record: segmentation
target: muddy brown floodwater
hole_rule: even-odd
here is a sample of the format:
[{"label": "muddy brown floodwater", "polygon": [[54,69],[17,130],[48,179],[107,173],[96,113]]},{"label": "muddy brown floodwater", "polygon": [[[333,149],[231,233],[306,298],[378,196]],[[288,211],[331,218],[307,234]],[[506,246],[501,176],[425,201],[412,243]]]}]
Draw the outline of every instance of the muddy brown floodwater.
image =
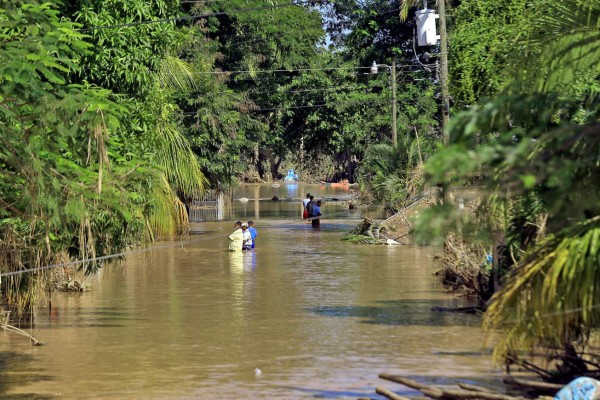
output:
[{"label": "muddy brown floodwater", "polygon": [[0,334],[0,398],[76,399],[83,398],[126,399],[300,399],[312,398],[353,399],[363,396],[382,399],[374,393],[377,385],[404,395],[415,395],[414,391],[376,378],[382,372],[402,374],[424,382],[442,385],[459,381],[499,388],[498,370],[491,363],[490,351],[477,316],[430,312],[432,306],[464,305],[464,300],[445,293],[434,273],[433,255],[440,249],[424,247],[355,245],[339,241],[341,236],[359,221],[358,216],[324,205],[324,219],[318,231],[294,215],[299,209],[298,203],[275,214],[272,204],[265,204],[264,216],[254,214],[254,205],[235,206],[228,217],[253,218],[259,235],[254,251],[236,255],[226,251],[233,221],[195,223],[189,240],[182,243],[157,243],[152,250],[130,254],[123,263],[106,266],[98,275],[87,279],[94,290],[83,293],[52,293],[50,309],[47,299],[40,301],[30,333],[47,345],[33,348],[25,338],[6,333]]}]

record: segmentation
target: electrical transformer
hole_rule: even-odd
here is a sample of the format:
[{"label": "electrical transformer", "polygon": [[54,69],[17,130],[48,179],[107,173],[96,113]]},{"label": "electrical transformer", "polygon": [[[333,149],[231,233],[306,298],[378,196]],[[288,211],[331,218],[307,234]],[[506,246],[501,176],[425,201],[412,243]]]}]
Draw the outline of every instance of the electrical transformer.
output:
[{"label": "electrical transformer", "polygon": [[417,33],[418,46],[429,46],[436,45],[440,37],[440,36],[436,34],[436,19],[439,18],[439,15],[435,13],[435,10],[426,8],[426,9],[416,11]]}]

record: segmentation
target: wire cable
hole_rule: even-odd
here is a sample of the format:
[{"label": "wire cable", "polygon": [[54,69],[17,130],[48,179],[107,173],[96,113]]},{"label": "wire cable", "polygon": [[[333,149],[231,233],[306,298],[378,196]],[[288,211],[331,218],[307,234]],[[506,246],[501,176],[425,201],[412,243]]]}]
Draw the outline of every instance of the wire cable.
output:
[{"label": "wire cable", "polygon": [[330,67],[326,68],[310,68],[288,69],[282,69],[260,70],[245,70],[223,71],[198,71],[192,73],[194,74],[233,74],[256,73],[275,73],[284,72],[291,73],[295,72],[314,71],[352,70],[369,69],[372,67]]},{"label": "wire cable", "polygon": [[157,249],[175,247],[175,246],[184,245],[195,242],[210,239],[208,238],[196,238],[187,241],[179,242],[174,242],[169,244],[149,247],[142,249],[128,251],[102,256],[56,264],[13,271],[2,273],[0,273],[0,277],[4,277],[41,271],[55,268],[79,265],[91,262],[108,260],[121,257],[128,255],[142,253]]}]

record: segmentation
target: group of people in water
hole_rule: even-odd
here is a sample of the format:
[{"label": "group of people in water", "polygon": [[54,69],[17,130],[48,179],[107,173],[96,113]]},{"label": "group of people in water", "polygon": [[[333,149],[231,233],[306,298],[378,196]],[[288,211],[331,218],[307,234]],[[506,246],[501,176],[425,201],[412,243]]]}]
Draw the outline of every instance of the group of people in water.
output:
[{"label": "group of people in water", "polygon": [[229,249],[231,251],[245,251],[252,250],[255,246],[255,241],[257,236],[257,232],[254,226],[254,222],[250,220],[251,221],[246,222],[236,221],[234,225],[234,232],[229,235],[230,242]]},{"label": "group of people in water", "polygon": [[321,200],[315,201],[313,196],[309,193],[307,193],[306,197],[303,201],[304,210],[303,213],[303,219],[308,219],[312,222],[312,227],[316,228],[320,226],[320,221],[319,217],[321,216]]},{"label": "group of people in water", "polygon": [[[257,231],[254,227],[254,222],[251,219],[247,222],[236,221],[234,225],[234,232],[229,235],[230,242],[229,247],[229,251],[246,251],[251,250],[255,247],[255,243],[257,235]],[[303,218],[309,220],[314,228],[318,228],[320,225],[321,207],[321,200],[314,201],[314,196],[307,192],[306,198],[303,201]]]}]

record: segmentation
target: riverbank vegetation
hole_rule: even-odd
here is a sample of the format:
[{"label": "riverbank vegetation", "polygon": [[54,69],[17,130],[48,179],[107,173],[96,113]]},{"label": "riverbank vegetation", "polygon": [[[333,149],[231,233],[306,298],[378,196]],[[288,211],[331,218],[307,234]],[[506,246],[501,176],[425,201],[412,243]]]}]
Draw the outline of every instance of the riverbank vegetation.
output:
[{"label": "riverbank vegetation", "polygon": [[[76,261],[89,274],[130,247],[185,233],[188,224],[185,203],[209,189],[223,190],[243,180],[264,181],[281,179],[281,171],[293,166],[303,179],[347,178],[392,211],[401,211],[435,188],[443,188],[443,203],[405,219],[419,244],[438,238],[447,238],[444,255],[445,273],[452,268],[487,307],[485,326],[504,333],[495,353],[500,361],[528,366],[548,380],[560,380],[595,369],[597,355],[590,350],[598,318],[598,158],[600,2],[573,0],[451,1],[449,70],[452,111],[447,143],[442,144],[438,47],[416,48],[414,41],[414,6],[410,1],[263,2],[259,0],[180,2],[176,0],[93,0],[36,2],[18,0],[0,6],[0,262],[2,298],[6,307],[21,312],[30,308],[39,287],[47,282],[46,270],[37,268]],[[524,350],[543,349],[542,364],[523,359]],[[392,144],[392,98],[397,102],[397,145]],[[456,193],[466,186],[478,195],[471,203]],[[392,94],[391,64],[396,64],[398,89]],[[397,238],[405,234],[387,226],[387,233]],[[373,62],[380,65],[378,74],[369,73]],[[408,14],[404,20],[399,17],[400,8]]]},{"label": "riverbank vegetation", "polygon": [[[576,376],[597,374],[597,355],[593,347],[597,324],[598,252],[597,240],[598,200],[597,170],[598,150],[599,39],[600,3],[575,1],[507,2],[507,7],[466,0],[456,9],[455,56],[463,60],[454,64],[462,77],[453,80],[459,102],[472,102],[474,95],[478,102],[452,118],[449,130],[450,143],[430,159],[425,169],[432,182],[443,183],[447,188],[477,179],[485,191],[476,213],[470,214],[447,203],[420,220],[427,229],[437,226],[439,233],[470,231],[485,239],[493,256],[492,284],[495,293],[488,305],[484,321],[488,329],[502,331],[494,356],[505,363],[521,365],[547,380],[565,382]],[[477,42],[490,33],[489,26],[496,30],[493,51],[484,64],[469,60],[469,54],[477,53],[483,56],[488,50],[464,44]],[[520,32],[515,40],[510,33]]]}]

